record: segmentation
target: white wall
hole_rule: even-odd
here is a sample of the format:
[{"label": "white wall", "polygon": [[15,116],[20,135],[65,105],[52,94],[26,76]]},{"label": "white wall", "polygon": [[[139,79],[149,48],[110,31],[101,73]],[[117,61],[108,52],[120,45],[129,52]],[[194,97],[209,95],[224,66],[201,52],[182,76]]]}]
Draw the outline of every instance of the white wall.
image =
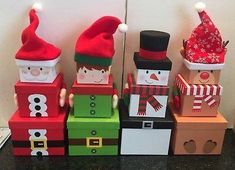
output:
[{"label": "white wall", "polygon": [[[179,53],[183,38],[188,38],[192,30],[199,22],[199,18],[193,7],[196,0],[128,0],[127,17],[127,22],[129,26],[126,42],[126,52],[125,73],[124,82],[126,79],[126,73],[133,69],[133,52],[139,50],[139,31],[146,29],[155,29],[169,32],[171,35],[170,43],[168,49],[168,55],[173,63],[173,68],[170,79],[171,84],[182,63]],[[62,49],[62,65],[64,71],[66,82],[70,86],[75,76],[75,64],[73,60],[74,48],[75,43],[78,36],[85,28],[98,18],[104,15],[112,15],[117,16],[121,19],[124,19],[125,11],[125,0],[72,0],[68,1],[62,0],[37,0],[43,3],[44,10],[39,14],[40,22],[38,34],[45,39],[55,44]],[[16,109],[13,102],[14,83],[18,80],[18,71],[14,61],[14,55],[21,44],[20,40],[21,32],[28,24],[28,18],[27,16],[28,10],[34,1],[26,0],[19,1],[15,0],[6,1],[0,0],[0,94],[0,126],[7,126],[7,121],[12,113]],[[220,110],[230,122],[230,127],[233,121],[233,116],[235,112],[235,90],[232,89],[235,83],[234,75],[235,71],[233,67],[235,51],[235,33],[235,19],[234,21],[235,13],[234,7],[235,1],[229,0],[207,0],[207,11],[220,30],[224,40],[230,40],[226,61],[226,66],[222,73],[221,83],[224,88],[224,93],[221,104]],[[121,84],[122,43],[122,35],[116,32],[115,36],[116,48],[116,52],[113,63],[113,72],[115,76],[115,80],[120,88]]]}]

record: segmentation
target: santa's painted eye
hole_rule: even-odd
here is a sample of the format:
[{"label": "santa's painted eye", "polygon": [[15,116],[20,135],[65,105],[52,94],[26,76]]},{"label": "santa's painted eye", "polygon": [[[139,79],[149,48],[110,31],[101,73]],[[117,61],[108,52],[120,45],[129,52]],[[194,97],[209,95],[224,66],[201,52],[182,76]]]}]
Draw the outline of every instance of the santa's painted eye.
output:
[{"label": "santa's painted eye", "polygon": [[84,69],[84,73],[87,73],[86,69],[85,71]]},{"label": "santa's painted eye", "polygon": [[30,67],[28,67],[28,70],[30,70]]},{"label": "santa's painted eye", "polygon": [[159,72],[158,70],[158,74],[161,74],[160,70]]},{"label": "santa's painted eye", "polygon": [[146,73],[147,74],[150,72],[147,70]]},{"label": "santa's painted eye", "polygon": [[44,69],[40,68],[41,71]]},{"label": "santa's painted eye", "polygon": [[102,73],[104,73],[104,70],[102,70]]},{"label": "santa's painted eye", "polygon": [[198,74],[199,73],[202,71],[198,70]]},{"label": "santa's painted eye", "polygon": [[211,70],[211,73],[213,73],[213,70]]}]

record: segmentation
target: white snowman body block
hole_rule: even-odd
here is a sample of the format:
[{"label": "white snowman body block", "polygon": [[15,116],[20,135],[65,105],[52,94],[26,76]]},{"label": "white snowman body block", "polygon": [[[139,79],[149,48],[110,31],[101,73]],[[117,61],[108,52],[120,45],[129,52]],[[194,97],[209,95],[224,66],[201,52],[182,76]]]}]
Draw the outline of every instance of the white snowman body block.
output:
[{"label": "white snowman body block", "polygon": [[166,86],[168,85],[169,75],[170,71],[168,70],[156,70],[140,69],[136,69],[136,71],[134,73],[135,78],[136,82],[136,84],[141,85],[151,85]]}]

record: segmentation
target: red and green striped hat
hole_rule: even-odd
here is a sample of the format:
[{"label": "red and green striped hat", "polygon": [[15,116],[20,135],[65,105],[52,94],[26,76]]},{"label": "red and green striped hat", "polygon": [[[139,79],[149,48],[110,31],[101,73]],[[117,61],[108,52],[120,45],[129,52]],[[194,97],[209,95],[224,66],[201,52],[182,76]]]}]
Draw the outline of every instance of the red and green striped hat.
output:
[{"label": "red and green striped hat", "polygon": [[90,27],[81,34],[77,41],[75,49],[75,55],[74,59],[77,63],[84,64],[93,65],[106,66],[110,66],[112,63],[112,59],[115,52],[113,34],[116,32],[117,28],[122,32],[126,32],[127,30],[127,25],[121,23],[121,22],[118,18],[111,16],[104,16],[91,25]]}]

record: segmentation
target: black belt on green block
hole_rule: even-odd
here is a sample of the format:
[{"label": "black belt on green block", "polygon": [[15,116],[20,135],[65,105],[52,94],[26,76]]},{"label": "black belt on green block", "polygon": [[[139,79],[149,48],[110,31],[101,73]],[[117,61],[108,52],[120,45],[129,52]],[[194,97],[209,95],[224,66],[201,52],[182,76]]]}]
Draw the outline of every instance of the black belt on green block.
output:
[{"label": "black belt on green block", "polygon": [[62,140],[55,140],[51,141],[53,140],[47,141],[48,140],[43,141],[45,140],[40,141],[34,140],[36,141],[12,141],[12,143],[13,147],[17,147],[28,148],[32,147],[31,145],[33,142],[34,147],[41,148],[39,147],[44,147],[44,146],[46,142],[47,147],[63,147],[65,146],[65,142]]},{"label": "black belt on green block", "polygon": [[118,139],[103,138],[99,137],[89,137],[91,138],[87,137],[89,138],[72,139],[69,139],[69,145],[79,145],[84,146],[84,145],[88,147],[99,147],[113,145],[118,145]]}]

